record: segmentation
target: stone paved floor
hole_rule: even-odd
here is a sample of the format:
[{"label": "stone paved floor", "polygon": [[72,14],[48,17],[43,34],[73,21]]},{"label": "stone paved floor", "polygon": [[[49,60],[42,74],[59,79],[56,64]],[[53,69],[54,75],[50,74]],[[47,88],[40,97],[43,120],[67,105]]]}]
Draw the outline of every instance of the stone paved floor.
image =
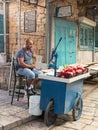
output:
[{"label": "stone paved floor", "polygon": [[58,117],[55,124],[49,127],[47,127],[44,123],[43,119],[39,117],[31,116],[28,112],[28,110],[27,103],[23,102],[17,102],[15,99],[13,105],[10,105],[11,95],[10,97],[7,91],[0,90],[0,130],[40,130],[38,129],[47,130],[98,130],[98,88],[97,81],[95,81],[90,84],[84,84],[83,91],[83,110],[81,118],[77,121],[73,121],[71,112],[66,115],[64,115],[58,116]]},{"label": "stone paved floor", "polygon": [[28,113],[28,109],[27,102],[17,102],[16,98],[15,97],[13,105],[10,104],[11,100],[11,95],[10,97],[8,91],[6,91],[0,90],[0,130],[6,130],[10,129],[9,130],[13,127],[15,127],[29,121],[32,121],[30,120],[37,118],[33,116],[32,116]]},{"label": "stone paved floor", "polygon": [[17,127],[11,130],[41,130],[39,129],[44,130],[98,130],[98,87],[90,93],[87,97],[83,98],[83,110],[81,118],[77,121],[73,121],[72,118],[71,113],[66,114],[68,115],[63,115],[58,117],[56,123],[53,125],[49,127],[48,127],[43,123],[43,119],[40,118],[25,124],[26,125],[23,125],[19,127]]}]

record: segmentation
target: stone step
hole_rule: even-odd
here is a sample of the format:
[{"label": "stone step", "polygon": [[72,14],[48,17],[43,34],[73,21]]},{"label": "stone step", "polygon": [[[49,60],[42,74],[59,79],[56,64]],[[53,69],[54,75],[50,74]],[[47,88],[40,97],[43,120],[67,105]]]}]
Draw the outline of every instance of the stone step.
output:
[{"label": "stone step", "polygon": [[17,114],[18,115],[12,116],[3,116],[5,115],[1,116],[0,114],[0,130],[9,130],[13,128],[24,124],[28,122],[37,119],[35,118],[39,118],[34,116],[28,115],[28,113],[25,109],[25,111]]},{"label": "stone step", "polygon": [[9,130],[13,128],[21,125],[30,121],[34,120],[38,118],[38,116],[33,116],[29,114],[28,104],[26,100],[25,102],[24,100],[20,98],[19,102],[18,100],[17,102],[16,97],[14,98],[13,105],[10,104],[11,100],[11,96],[9,96],[8,91],[0,90],[0,130]]}]

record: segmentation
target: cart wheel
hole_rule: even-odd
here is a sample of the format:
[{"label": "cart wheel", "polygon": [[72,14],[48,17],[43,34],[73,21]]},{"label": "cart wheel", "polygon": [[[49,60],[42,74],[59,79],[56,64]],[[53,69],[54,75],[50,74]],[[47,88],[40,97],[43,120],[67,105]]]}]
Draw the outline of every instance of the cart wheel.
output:
[{"label": "cart wheel", "polygon": [[56,122],[57,114],[54,113],[54,103],[52,99],[48,104],[44,115],[44,121],[47,126],[49,126],[53,124],[54,124],[55,120]]},{"label": "cart wheel", "polygon": [[75,101],[73,108],[72,114],[73,116],[73,120],[75,121],[79,119],[82,113],[83,102],[81,97],[78,97]]}]

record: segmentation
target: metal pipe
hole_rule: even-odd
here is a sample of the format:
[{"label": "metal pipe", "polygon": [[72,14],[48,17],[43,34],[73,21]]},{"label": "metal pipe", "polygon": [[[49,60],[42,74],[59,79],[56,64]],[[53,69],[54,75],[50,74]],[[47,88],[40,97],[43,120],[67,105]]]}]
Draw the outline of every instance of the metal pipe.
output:
[{"label": "metal pipe", "polygon": [[18,0],[18,49],[21,47],[20,42],[20,37],[21,31],[20,33],[21,29],[21,2],[22,1]]},{"label": "metal pipe", "polygon": [[3,6],[4,16],[4,51],[6,54],[6,2],[3,2]]}]

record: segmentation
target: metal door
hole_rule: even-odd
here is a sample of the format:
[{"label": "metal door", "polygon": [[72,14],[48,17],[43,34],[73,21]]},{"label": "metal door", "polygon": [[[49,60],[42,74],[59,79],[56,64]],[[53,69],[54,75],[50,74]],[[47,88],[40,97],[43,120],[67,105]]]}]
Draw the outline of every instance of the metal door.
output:
[{"label": "metal door", "polygon": [[62,40],[57,49],[58,58],[57,61],[57,66],[61,66],[67,64],[72,64],[76,63],[76,24],[73,22],[66,21],[63,19],[59,18],[55,18],[55,46],[56,46],[61,36],[62,38]]},{"label": "metal door", "polygon": [[1,34],[4,34],[4,26],[3,15],[0,14],[0,52],[4,52],[4,35]]}]

